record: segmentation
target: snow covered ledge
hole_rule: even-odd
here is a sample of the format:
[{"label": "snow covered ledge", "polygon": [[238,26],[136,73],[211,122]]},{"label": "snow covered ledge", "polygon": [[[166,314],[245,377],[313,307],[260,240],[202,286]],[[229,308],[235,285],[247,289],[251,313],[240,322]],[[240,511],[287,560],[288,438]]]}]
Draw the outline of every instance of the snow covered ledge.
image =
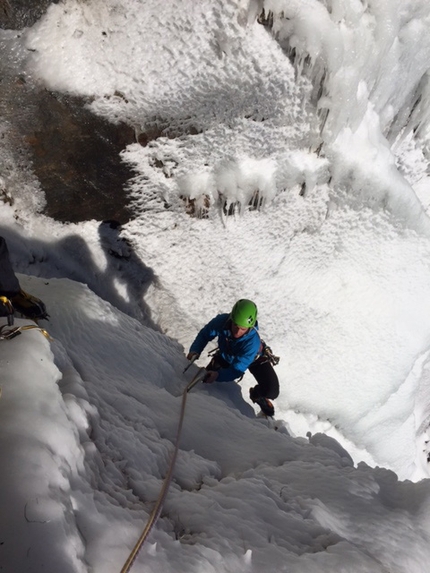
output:
[{"label": "snow covered ledge", "polygon": [[[0,340],[0,361],[2,394],[0,402],[0,457],[3,467],[0,477],[0,487],[3,499],[2,512],[8,518],[2,521],[1,535],[0,560],[3,564],[12,563],[15,571],[26,571],[30,562],[35,571],[47,566],[49,570],[67,572],[84,570],[81,559],[84,550],[76,526],[70,499],[70,479],[77,474],[83,459],[83,454],[76,428],[68,418],[66,404],[57,384],[62,375],[55,365],[49,342],[38,329],[24,331],[12,340]],[[49,539],[50,563],[46,563],[46,543]],[[34,324],[30,321],[15,319],[15,325]],[[0,318],[0,324],[6,324],[6,318]]]}]

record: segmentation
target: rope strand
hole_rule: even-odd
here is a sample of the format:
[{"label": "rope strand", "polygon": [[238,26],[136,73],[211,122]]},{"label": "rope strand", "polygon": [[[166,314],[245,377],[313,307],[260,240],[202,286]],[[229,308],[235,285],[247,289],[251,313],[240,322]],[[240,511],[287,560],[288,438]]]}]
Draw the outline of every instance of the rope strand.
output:
[{"label": "rope strand", "polygon": [[185,411],[186,401],[188,392],[200,381],[206,372],[205,368],[201,368],[184,390],[182,397],[182,402],[180,414],[180,418],[177,431],[174,449],[167,474],[164,479],[163,485],[156,503],[150,515],[147,523],[140,537],[121,570],[121,573],[128,573],[130,570],[140,550],[159,517],[170,485],[177,456]]}]

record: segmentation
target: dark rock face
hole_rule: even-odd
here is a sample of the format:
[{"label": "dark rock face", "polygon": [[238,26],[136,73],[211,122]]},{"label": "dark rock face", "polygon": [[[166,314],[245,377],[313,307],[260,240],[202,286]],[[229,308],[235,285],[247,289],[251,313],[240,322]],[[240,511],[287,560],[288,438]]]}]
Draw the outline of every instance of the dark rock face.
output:
[{"label": "dark rock face", "polygon": [[86,106],[86,102],[81,98],[51,92],[38,86],[29,85],[24,75],[18,76],[13,71],[0,77],[0,118],[7,121],[15,147],[15,152],[19,154],[23,150],[31,163],[31,167],[39,182],[46,199],[44,214],[63,222],[77,222],[94,219],[98,220],[115,219],[124,224],[130,217],[126,187],[127,182],[133,175],[131,169],[121,160],[120,153],[126,146],[136,140],[133,128],[124,124],[114,125],[95,115]]},{"label": "dark rock face", "polygon": [[33,25],[46,11],[50,4],[57,4],[60,0],[0,0],[0,28],[18,30]]},{"label": "dark rock face", "polygon": [[[86,108],[87,101],[81,98],[51,92],[38,85],[34,85],[32,79],[24,72],[20,74],[13,62],[8,60],[8,53],[0,43],[3,60],[0,59],[0,117],[10,125],[11,138],[16,146],[15,152],[19,154],[24,150],[32,164],[32,168],[45,195],[46,203],[44,214],[63,222],[77,222],[93,219],[97,220],[114,219],[124,224],[130,217],[127,194],[125,189],[127,182],[133,174],[130,168],[122,162],[119,153],[130,143],[136,141],[134,129],[124,124],[114,125],[95,115]],[[0,0],[0,27],[17,30],[33,25],[47,10],[52,0]]]},{"label": "dark rock face", "polygon": [[113,125],[93,114],[84,107],[84,102],[79,98],[54,94],[45,90],[33,95],[34,114],[33,121],[27,125],[25,140],[31,152],[34,172],[40,182],[46,198],[45,214],[57,220],[65,222],[76,222],[92,219],[100,220],[115,219],[122,223],[129,220],[130,214],[127,208],[126,183],[134,174],[120,159],[120,152],[130,143],[135,141],[134,130],[125,124]]}]

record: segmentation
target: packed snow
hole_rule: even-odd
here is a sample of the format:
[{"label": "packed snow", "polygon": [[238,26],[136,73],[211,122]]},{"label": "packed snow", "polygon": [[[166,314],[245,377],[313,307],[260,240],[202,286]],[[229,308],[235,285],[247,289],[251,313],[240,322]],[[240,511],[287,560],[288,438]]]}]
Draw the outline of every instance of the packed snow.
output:
[{"label": "packed snow", "polygon": [[[13,200],[0,206],[0,234],[6,238],[22,288],[44,299],[51,318],[9,340],[0,340],[1,388],[0,407],[3,511],[0,520],[0,568],[11,573],[119,573],[146,524],[161,491],[175,443],[184,389],[207,360],[206,354],[185,372],[187,351],[198,330],[218,312],[228,312],[239,297],[257,302],[261,334],[281,360],[276,369],[282,385],[273,423],[259,417],[247,394],[254,381],[248,372],[240,383],[197,385],[188,394],[178,457],[162,512],[131,571],[168,572],[426,573],[430,556],[430,489],[427,442],[430,438],[430,246],[429,115],[430,7],[426,1],[234,0],[169,1],[141,0],[67,0],[54,4],[31,29],[0,31],[3,71],[24,75],[29,86],[86,96],[90,110],[114,123],[123,121],[135,128],[136,140],[121,156],[136,172],[128,187],[134,216],[122,229],[96,220],[63,225],[42,215],[43,192],[5,117],[0,116],[0,191]],[[144,133],[158,134],[141,146]],[[16,317],[16,326],[36,324]]]}]

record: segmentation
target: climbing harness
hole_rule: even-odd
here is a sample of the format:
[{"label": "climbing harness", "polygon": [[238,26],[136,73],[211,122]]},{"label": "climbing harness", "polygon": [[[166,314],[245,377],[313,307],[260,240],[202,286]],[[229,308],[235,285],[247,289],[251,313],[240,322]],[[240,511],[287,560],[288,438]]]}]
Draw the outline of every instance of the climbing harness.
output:
[{"label": "climbing harness", "polygon": [[188,364],[183,371],[185,374],[190,367],[196,360],[198,358],[198,354],[194,354]]},{"label": "climbing harness", "polygon": [[206,368],[201,368],[185,388],[182,395],[182,402],[179,421],[174,448],[167,473],[164,479],[163,485],[156,503],[150,515],[147,523],[142,533],[135,546],[131,552],[120,573],[128,573],[130,570],[140,550],[160,515],[172,478],[174,468],[179,448],[179,444],[182,428],[185,410],[187,395],[194,386],[203,379],[206,373]]},{"label": "climbing harness", "polygon": [[[261,362],[259,363],[270,362],[274,367],[280,362],[280,357],[274,355],[272,349],[260,338],[261,342],[259,350],[254,362]],[[218,359],[219,363],[220,352],[218,347],[208,352],[208,356],[212,356],[212,360],[210,364]],[[239,381],[243,379],[243,374],[239,379]]]}]

